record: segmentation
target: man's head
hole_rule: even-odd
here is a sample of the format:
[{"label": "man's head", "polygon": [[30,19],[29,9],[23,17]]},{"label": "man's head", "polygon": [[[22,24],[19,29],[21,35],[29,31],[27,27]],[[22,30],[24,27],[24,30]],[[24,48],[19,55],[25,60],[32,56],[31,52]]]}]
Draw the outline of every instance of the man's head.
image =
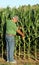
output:
[{"label": "man's head", "polygon": [[12,21],[16,22],[14,23],[18,22],[18,16],[14,16],[12,19]]}]

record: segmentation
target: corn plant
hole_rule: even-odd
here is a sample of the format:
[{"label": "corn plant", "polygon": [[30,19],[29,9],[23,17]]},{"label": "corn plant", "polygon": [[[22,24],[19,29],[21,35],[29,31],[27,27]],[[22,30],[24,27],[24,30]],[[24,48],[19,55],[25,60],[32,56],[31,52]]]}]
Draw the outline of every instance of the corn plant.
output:
[{"label": "corn plant", "polygon": [[[21,31],[24,33],[25,37],[24,39],[22,39],[22,36],[19,35],[18,33],[16,34],[15,41],[17,43],[15,44],[15,53],[14,54],[15,54],[15,56],[21,57],[22,56],[22,58],[24,58],[24,59],[27,58],[27,59],[30,59],[31,58],[35,59],[35,60],[39,59],[38,57],[38,54],[39,54],[39,7],[36,9],[34,8],[34,6],[31,7],[31,6],[22,6],[22,7],[20,7],[17,9],[17,8],[13,8],[12,9],[8,7],[6,9],[4,9],[0,12],[0,21],[1,23],[0,23],[0,30],[1,32],[0,32],[1,39],[0,40],[2,41],[0,43],[2,43],[2,45],[0,45],[0,46],[2,46],[2,58],[5,51],[3,49],[6,49],[4,47],[5,46],[5,41],[3,41],[5,39],[3,35],[4,35],[3,28],[4,28],[5,31],[5,26],[4,25],[6,23],[6,19],[11,19],[11,17],[17,15],[19,17],[19,22],[16,23],[17,26],[20,28]],[[21,28],[20,28],[21,27]],[[1,39],[2,39],[2,40]]]}]

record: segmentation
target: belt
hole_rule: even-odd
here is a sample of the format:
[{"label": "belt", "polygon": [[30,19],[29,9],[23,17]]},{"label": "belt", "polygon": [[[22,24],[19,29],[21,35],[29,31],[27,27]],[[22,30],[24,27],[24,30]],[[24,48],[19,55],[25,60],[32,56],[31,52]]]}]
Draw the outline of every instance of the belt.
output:
[{"label": "belt", "polygon": [[16,36],[13,34],[5,34],[11,36]]}]

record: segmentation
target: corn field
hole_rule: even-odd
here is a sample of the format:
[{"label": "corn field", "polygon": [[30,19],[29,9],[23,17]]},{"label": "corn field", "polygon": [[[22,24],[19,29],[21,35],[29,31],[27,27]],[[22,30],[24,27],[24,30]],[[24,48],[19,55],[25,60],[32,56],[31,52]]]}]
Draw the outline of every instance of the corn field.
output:
[{"label": "corn field", "polygon": [[39,60],[39,5],[35,5],[33,6],[27,5],[29,6],[21,6],[18,8],[14,8],[16,7],[12,8],[8,7],[6,8],[0,9],[0,57],[4,58],[3,57],[3,56],[6,52],[6,45],[5,36],[5,32],[6,26],[5,28],[6,23],[6,19],[8,19],[15,15],[17,15],[19,18],[19,22],[16,23],[17,27],[18,25],[20,29],[25,35],[25,37],[23,40],[22,38],[18,33],[16,34],[15,39],[16,44],[15,45],[15,50],[14,55],[20,57],[21,58],[28,59],[33,58],[31,59]]}]

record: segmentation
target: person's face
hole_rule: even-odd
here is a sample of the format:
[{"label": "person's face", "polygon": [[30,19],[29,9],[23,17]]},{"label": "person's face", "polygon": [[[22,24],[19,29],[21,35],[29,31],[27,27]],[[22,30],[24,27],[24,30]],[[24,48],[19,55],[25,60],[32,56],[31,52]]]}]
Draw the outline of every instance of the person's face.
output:
[{"label": "person's face", "polygon": [[15,18],[12,20],[16,23],[18,21],[17,18]]}]

